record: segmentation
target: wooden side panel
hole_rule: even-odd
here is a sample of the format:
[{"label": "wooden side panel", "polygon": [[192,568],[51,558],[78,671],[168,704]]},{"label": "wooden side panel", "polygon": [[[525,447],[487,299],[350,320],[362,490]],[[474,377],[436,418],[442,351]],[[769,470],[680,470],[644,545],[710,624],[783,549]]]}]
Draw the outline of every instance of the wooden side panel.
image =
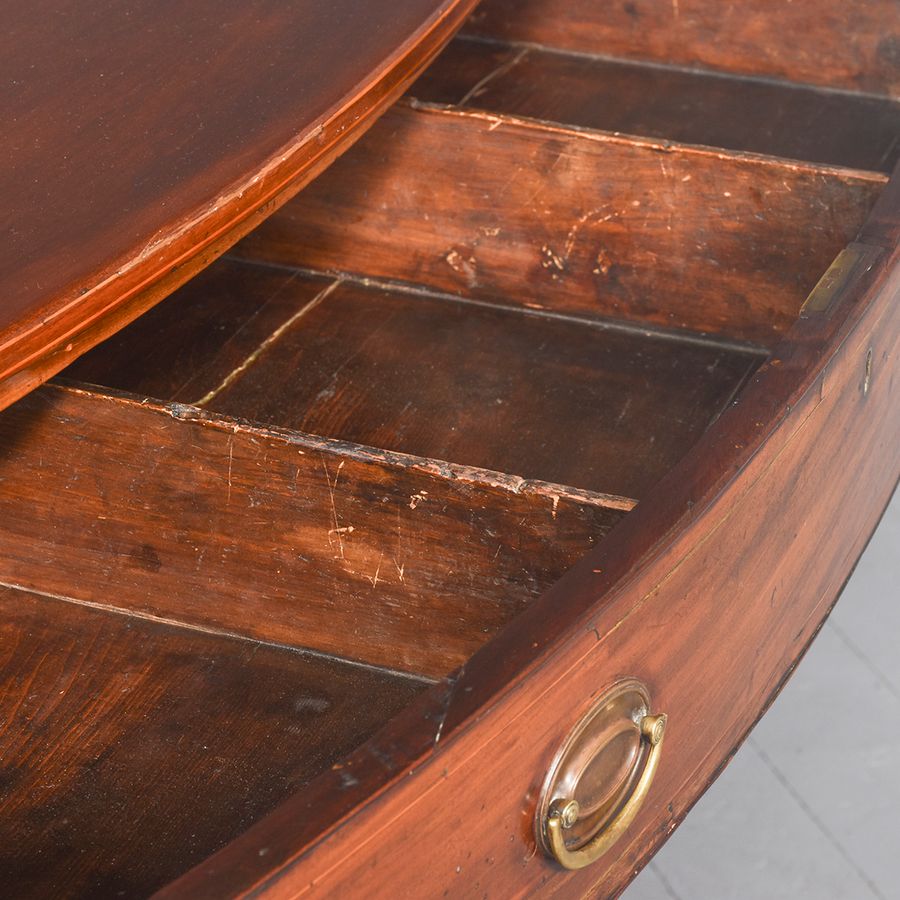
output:
[{"label": "wooden side panel", "polygon": [[420,681],[328,659],[113,614],[0,587],[0,885],[6,898],[145,897],[227,842],[362,741],[425,688]]},{"label": "wooden side panel", "polygon": [[900,101],[813,88],[678,68],[501,45],[460,38],[452,43],[410,92],[419,100],[464,105],[469,108],[621,133],[889,173],[900,155]]},{"label": "wooden side panel", "polygon": [[[616,533],[527,612],[487,651],[476,656],[450,688],[453,693],[435,727],[441,741],[418,765],[312,848],[287,833],[313,796],[296,797],[234,845],[167,891],[166,897],[216,897],[223,887],[273,898],[336,896],[355,890],[373,897],[432,894],[614,896],[669,834],[734,751],[818,629],[870,535],[900,475],[900,380],[900,269],[862,319],[846,333],[834,357],[819,362],[820,345],[801,346],[792,359],[779,359],[744,396],[749,408],[728,413],[704,450],[727,459],[725,440],[762,427],[769,436],[722,490],[695,506],[681,506],[682,484],[692,484],[694,462],[671,476],[679,511],[641,507]],[[625,673],[648,683],[655,707],[671,715],[657,780],[635,823],[607,860],[579,872],[564,872],[536,851],[532,828],[538,788],[558,746],[596,694]],[[456,707],[474,710],[469,699],[487,672],[507,672],[507,653],[518,671],[467,721],[456,718]],[[623,580],[634,560],[629,547],[648,525],[660,541]],[[811,353],[815,361],[811,379],[779,376],[789,364],[804,373]],[[546,637],[548,615],[567,622],[565,637]],[[354,757],[359,777],[374,770],[375,760],[363,752]],[[781,408],[777,425],[755,419],[775,402]],[[426,869],[408,865],[438,845]],[[263,866],[253,858],[257,846],[267,846],[271,855]],[[731,444],[731,459],[744,456]],[[672,531],[656,530],[668,520]]]},{"label": "wooden side panel", "polygon": [[634,504],[623,502],[615,510],[577,492],[486,473],[387,454],[346,452],[344,445],[197,418],[199,411],[177,406],[165,408],[60,388],[45,388],[4,412],[0,425],[0,582],[288,645],[315,649],[397,669],[439,677],[459,665],[530,600],[549,586]]},{"label": "wooden side panel", "polygon": [[809,0],[785,3],[768,0],[611,0],[601,3],[591,0],[484,0],[466,27],[469,33],[559,47],[582,52],[703,67],[737,73],[779,78],[844,89],[900,96],[900,20],[894,0],[868,0],[859,4],[838,0]]},{"label": "wooden side panel", "polygon": [[471,113],[401,108],[391,111],[374,131],[328,173],[249,236],[236,248],[240,256],[319,269],[349,270],[376,277],[399,279],[474,298],[593,316],[615,317],[769,343],[793,321],[804,298],[839,250],[854,236],[885,182],[882,177],[820,171],[811,167],[631,141]]},{"label": "wooden side panel", "polygon": [[224,260],[130,327],[80,360],[66,375],[167,400],[198,402],[207,410],[374,447],[639,499],[687,452],[761,361],[761,355],[708,341],[684,340],[518,309],[504,309],[450,298],[312,278],[288,270]]},{"label": "wooden side panel", "polygon": [[900,163],[898,163],[886,188],[881,194],[861,233],[861,237],[868,241],[883,247],[890,252],[900,243]]}]

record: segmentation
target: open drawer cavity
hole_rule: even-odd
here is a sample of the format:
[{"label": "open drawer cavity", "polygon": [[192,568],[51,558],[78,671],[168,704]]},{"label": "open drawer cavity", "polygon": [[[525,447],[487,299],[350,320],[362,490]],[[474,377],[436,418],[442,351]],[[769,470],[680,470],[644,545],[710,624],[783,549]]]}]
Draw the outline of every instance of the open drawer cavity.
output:
[{"label": "open drawer cavity", "polygon": [[[499,113],[411,104],[395,109],[323,177],[180,291],[0,417],[0,582],[4,778],[0,875],[35,892],[145,894],[199,862],[359,744],[428,685],[458,667],[598,542],[638,503],[654,503],[654,485],[686,455],[769,355],[829,263],[857,231],[884,183],[878,174],[666,144],[510,117],[524,108],[498,98]],[[476,78],[456,99],[492,96],[475,88],[486,75],[499,92],[507,63],[481,59],[498,49],[482,42],[457,47]]]}]

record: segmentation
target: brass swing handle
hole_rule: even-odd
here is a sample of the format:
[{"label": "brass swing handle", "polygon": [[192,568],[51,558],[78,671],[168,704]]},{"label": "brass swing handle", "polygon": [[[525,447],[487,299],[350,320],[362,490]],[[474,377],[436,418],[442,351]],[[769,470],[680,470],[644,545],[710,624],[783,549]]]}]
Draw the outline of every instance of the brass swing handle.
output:
[{"label": "brass swing handle", "polygon": [[576,849],[569,849],[566,845],[563,832],[577,821],[579,810],[577,800],[556,800],[550,807],[546,828],[549,847],[556,860],[567,869],[578,869],[588,866],[608,851],[630,826],[648,793],[659,763],[667,717],[663,715],[645,715],[639,723],[642,739],[647,741],[650,747],[644,769],[631,795],[613,819],[596,835],[584,845]]}]

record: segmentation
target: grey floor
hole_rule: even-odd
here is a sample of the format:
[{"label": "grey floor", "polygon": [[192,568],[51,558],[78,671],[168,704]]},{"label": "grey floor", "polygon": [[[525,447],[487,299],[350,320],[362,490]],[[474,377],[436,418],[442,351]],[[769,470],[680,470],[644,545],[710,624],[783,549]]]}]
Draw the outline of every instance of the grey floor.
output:
[{"label": "grey floor", "polygon": [[787,686],[723,774],[624,895],[625,900],[863,900],[900,898],[900,496],[898,492],[826,625]]}]

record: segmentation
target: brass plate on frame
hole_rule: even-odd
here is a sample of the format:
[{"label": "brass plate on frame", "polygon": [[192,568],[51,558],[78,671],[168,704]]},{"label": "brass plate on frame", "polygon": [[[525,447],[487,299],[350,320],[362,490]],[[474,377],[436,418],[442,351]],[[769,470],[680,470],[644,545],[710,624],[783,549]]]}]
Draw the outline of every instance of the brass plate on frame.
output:
[{"label": "brass plate on frame", "polygon": [[649,693],[645,686],[635,679],[627,679],[617,683],[602,695],[566,738],[546,776],[537,810],[536,831],[538,842],[545,852],[566,868],[582,868],[602,856],[628,828],[646,796],[658,765],[666,723],[665,715],[651,715]]}]

